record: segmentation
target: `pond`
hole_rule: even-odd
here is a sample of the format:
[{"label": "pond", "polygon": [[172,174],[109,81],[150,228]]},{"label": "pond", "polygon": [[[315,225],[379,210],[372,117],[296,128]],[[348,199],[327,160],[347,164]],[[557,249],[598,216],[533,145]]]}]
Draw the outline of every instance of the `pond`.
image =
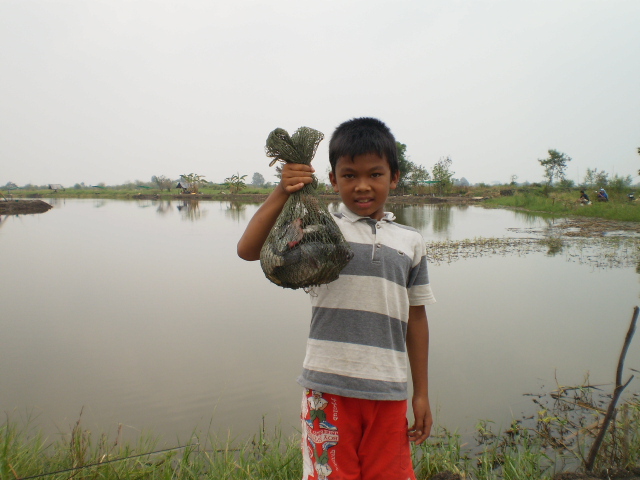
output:
[{"label": "pond", "polygon": [[[267,427],[280,426],[287,434],[297,429],[301,390],[295,381],[301,367],[310,315],[307,294],[277,287],[265,279],[258,262],[244,262],[235,255],[237,241],[258,205],[240,205],[227,202],[137,201],[76,199],[51,201],[55,208],[44,214],[2,217],[0,221],[0,409],[16,419],[30,418],[48,434],[66,433],[81,415],[86,429],[114,434],[120,422],[131,437],[150,431],[168,444],[184,443],[196,430],[244,439],[256,433],[264,420]],[[479,419],[490,419],[500,426],[537,410],[526,394],[552,390],[557,385],[581,384],[586,376],[610,391],[620,350],[634,306],[638,304],[637,246],[613,248],[608,257],[619,257],[617,262],[593,262],[586,243],[550,255],[546,248],[486,249],[481,253],[431,263],[430,276],[437,303],[427,308],[431,331],[430,390],[437,423],[468,436]],[[554,221],[527,214],[477,206],[389,205],[400,221],[420,228],[428,244],[477,238],[540,238]],[[625,379],[631,368],[640,369],[640,339],[634,340],[627,357]]]}]

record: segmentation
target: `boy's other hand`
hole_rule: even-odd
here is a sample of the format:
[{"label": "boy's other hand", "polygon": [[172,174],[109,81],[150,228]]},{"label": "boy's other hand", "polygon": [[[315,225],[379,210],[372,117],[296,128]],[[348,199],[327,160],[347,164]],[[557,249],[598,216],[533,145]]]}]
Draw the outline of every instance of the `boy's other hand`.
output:
[{"label": "boy's other hand", "polygon": [[413,413],[415,419],[414,423],[409,430],[409,439],[417,445],[419,445],[425,441],[430,435],[433,421],[428,397],[414,396],[412,402]]},{"label": "boy's other hand", "polygon": [[302,189],[306,184],[310,184],[313,180],[313,174],[315,170],[312,166],[308,165],[292,163],[286,163],[283,165],[281,179],[279,186],[283,189],[285,193],[290,194]]}]

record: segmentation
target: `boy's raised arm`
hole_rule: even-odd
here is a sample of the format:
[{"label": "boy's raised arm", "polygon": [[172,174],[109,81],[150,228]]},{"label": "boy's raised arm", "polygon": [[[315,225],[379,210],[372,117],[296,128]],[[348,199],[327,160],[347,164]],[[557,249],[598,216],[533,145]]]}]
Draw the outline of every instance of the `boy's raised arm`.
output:
[{"label": "boy's raised arm", "polygon": [[415,420],[409,431],[409,438],[418,445],[425,441],[430,435],[433,421],[430,406],[428,387],[428,369],[429,335],[428,321],[424,305],[410,306],[406,342],[408,355],[413,382],[413,392],[412,407]]},{"label": "boy's raised arm", "polygon": [[290,194],[302,188],[313,181],[313,167],[303,164],[287,163],[283,165],[281,180],[279,184],[255,213],[238,243],[237,252],[242,259],[250,261],[259,260],[262,247],[271,229],[275,223]]}]

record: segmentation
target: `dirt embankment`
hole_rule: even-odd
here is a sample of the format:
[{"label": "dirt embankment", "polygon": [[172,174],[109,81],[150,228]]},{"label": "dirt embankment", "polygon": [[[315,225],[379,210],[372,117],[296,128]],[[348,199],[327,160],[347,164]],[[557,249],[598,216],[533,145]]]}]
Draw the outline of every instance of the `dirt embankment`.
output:
[{"label": "dirt embankment", "polygon": [[0,215],[7,215],[30,214],[44,213],[53,207],[51,205],[41,200],[11,200],[0,200]]}]

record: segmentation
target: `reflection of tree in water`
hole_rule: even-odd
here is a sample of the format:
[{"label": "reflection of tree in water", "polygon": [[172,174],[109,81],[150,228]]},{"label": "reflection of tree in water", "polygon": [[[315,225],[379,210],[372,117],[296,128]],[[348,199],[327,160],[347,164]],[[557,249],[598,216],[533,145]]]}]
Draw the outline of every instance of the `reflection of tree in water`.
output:
[{"label": "reflection of tree in water", "polygon": [[515,218],[521,221],[525,224],[530,225],[537,226],[541,220],[545,222],[546,226],[548,227],[553,225],[557,219],[553,217],[546,215],[538,213],[534,213],[525,211],[513,210]]},{"label": "reflection of tree in water", "polygon": [[392,211],[396,217],[396,222],[401,224],[410,226],[420,231],[425,231],[430,224],[432,224],[434,232],[445,232],[451,227],[452,217],[452,207],[449,205],[411,205],[391,204],[388,209]]},{"label": "reflection of tree in water", "polygon": [[249,203],[231,201],[227,203],[225,211],[225,216],[234,220],[238,222],[245,219],[246,208]]},{"label": "reflection of tree in water", "polygon": [[181,205],[177,205],[177,209],[182,215],[183,219],[191,221],[195,221],[199,220],[205,216],[207,210],[201,211],[199,205],[199,200],[195,199],[188,200],[183,200]]},{"label": "reflection of tree in water", "polygon": [[103,199],[99,199],[101,200],[96,200],[94,204],[94,208],[100,208],[106,205],[106,201]]},{"label": "reflection of tree in water", "polygon": [[342,202],[338,201],[327,202],[327,207],[330,212],[338,212],[341,203]]},{"label": "reflection of tree in water", "polygon": [[442,233],[448,231],[451,225],[452,217],[452,212],[450,206],[439,205],[435,205],[433,209],[433,231],[437,233]]},{"label": "reflection of tree in water", "polygon": [[396,222],[401,224],[410,226],[419,230],[424,231],[431,221],[430,209],[422,207],[416,207],[411,205],[391,204],[385,209],[394,213],[396,217]]},{"label": "reflection of tree in water", "polygon": [[160,200],[160,201],[155,202],[156,208],[156,212],[160,215],[164,216],[172,211],[172,204],[171,200],[164,201]]}]

